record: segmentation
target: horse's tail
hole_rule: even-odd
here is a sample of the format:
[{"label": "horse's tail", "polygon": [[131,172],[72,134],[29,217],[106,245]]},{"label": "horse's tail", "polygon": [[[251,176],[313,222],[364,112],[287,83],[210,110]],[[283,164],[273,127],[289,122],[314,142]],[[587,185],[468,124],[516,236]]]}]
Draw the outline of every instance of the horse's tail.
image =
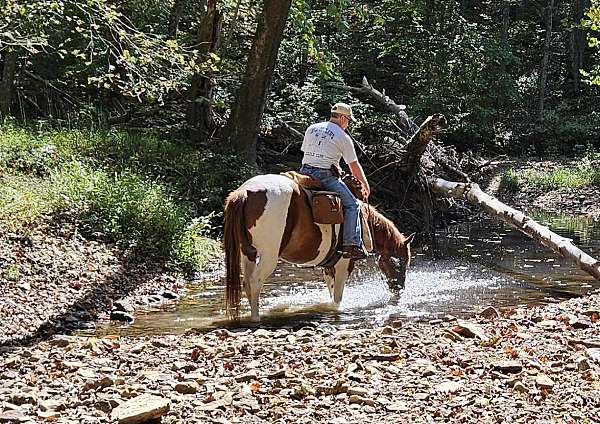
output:
[{"label": "horse's tail", "polygon": [[229,194],[225,203],[224,228],[224,242],[226,265],[226,286],[225,303],[227,312],[230,317],[237,320],[239,317],[239,309],[241,290],[240,266],[242,245],[249,245],[244,219],[244,208],[247,198],[247,192],[243,189],[237,189]]}]

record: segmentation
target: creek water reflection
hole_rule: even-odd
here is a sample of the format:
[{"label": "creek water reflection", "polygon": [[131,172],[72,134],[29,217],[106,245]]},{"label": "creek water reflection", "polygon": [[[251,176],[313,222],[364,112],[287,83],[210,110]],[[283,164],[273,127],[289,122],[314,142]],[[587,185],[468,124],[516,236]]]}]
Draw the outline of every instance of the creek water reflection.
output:
[{"label": "creek water reflection", "polygon": [[[541,304],[581,295],[598,289],[600,284],[568,262],[549,251],[541,248],[527,237],[509,226],[490,219],[484,219],[462,224],[437,233],[435,247],[415,249],[413,262],[407,278],[405,289],[397,294],[391,292],[372,259],[359,265],[346,287],[343,302],[338,310],[329,305],[329,293],[323,282],[320,271],[281,264],[265,285],[261,298],[262,326],[295,327],[318,321],[354,326],[381,325],[400,318],[430,319],[450,314],[457,316],[470,315],[486,305],[505,307],[527,304]],[[225,318],[222,310],[223,286],[218,282],[207,287],[202,284],[191,285],[188,295],[179,302],[136,314],[136,323],[127,327],[116,327],[111,324],[97,329],[99,333],[155,334],[160,333],[178,333],[190,328],[211,328],[231,325]],[[574,243],[593,256],[600,257],[600,222],[589,218],[555,214],[530,213],[534,219],[549,226],[560,235],[573,239]]]}]

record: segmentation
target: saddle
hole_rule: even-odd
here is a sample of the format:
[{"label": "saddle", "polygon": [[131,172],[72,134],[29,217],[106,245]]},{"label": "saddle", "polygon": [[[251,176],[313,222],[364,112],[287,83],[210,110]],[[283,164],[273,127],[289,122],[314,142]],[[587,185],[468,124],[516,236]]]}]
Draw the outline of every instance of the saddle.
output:
[{"label": "saddle", "polygon": [[[288,171],[281,174],[297,183],[307,196],[308,204],[312,208],[313,221],[318,224],[328,224],[332,225],[332,240],[330,250],[325,259],[317,266],[329,267],[333,266],[340,258],[340,253],[342,246],[342,239],[343,211],[341,197],[337,192],[327,191],[323,190],[320,180],[311,176],[294,171]],[[336,169],[343,182],[345,183],[356,198],[362,201],[365,201],[362,188],[362,183],[352,175],[342,173]],[[362,238],[364,247],[369,252],[373,250],[373,245],[371,233],[367,221],[361,212],[359,216],[361,220]],[[335,224],[339,224],[338,234],[336,234],[335,228]]]}]

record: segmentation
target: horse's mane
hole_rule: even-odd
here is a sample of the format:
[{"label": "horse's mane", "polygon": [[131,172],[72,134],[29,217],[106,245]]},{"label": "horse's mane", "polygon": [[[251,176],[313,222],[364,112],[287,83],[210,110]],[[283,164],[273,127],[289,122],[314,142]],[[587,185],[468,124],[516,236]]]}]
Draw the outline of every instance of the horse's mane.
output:
[{"label": "horse's mane", "polygon": [[403,245],[405,241],[405,237],[396,227],[392,221],[384,216],[373,206],[369,204],[363,203],[362,205],[364,214],[373,232],[380,230],[384,232],[386,236],[385,238],[393,243],[398,247]]}]

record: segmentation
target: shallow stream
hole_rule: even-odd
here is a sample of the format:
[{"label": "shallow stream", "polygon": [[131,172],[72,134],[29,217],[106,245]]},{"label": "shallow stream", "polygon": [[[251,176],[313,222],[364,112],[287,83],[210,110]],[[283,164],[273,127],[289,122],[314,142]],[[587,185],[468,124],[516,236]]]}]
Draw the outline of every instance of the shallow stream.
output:
[{"label": "shallow stream", "polygon": [[[329,304],[329,294],[319,270],[300,268],[286,264],[280,264],[263,289],[261,296],[262,326],[298,327],[311,322],[324,322],[353,326],[373,326],[405,319],[435,319],[450,314],[456,316],[471,315],[487,305],[501,307],[549,303],[599,290],[600,284],[571,263],[540,247],[527,237],[508,225],[484,218],[474,222],[457,225],[437,233],[435,245],[413,250],[412,264],[408,274],[405,289],[396,295],[391,292],[373,260],[365,261],[357,267],[346,287],[342,304],[337,310]],[[208,277],[205,281],[191,283],[188,294],[178,302],[164,305],[136,313],[136,323],[126,327],[107,324],[96,329],[99,334],[116,333],[134,335],[182,332],[190,328],[204,329],[232,325],[225,318],[223,311],[223,287],[217,279]],[[532,217],[561,235],[572,239],[577,246],[593,256],[600,257],[600,222],[587,217],[574,217],[566,215],[533,213]]]}]

